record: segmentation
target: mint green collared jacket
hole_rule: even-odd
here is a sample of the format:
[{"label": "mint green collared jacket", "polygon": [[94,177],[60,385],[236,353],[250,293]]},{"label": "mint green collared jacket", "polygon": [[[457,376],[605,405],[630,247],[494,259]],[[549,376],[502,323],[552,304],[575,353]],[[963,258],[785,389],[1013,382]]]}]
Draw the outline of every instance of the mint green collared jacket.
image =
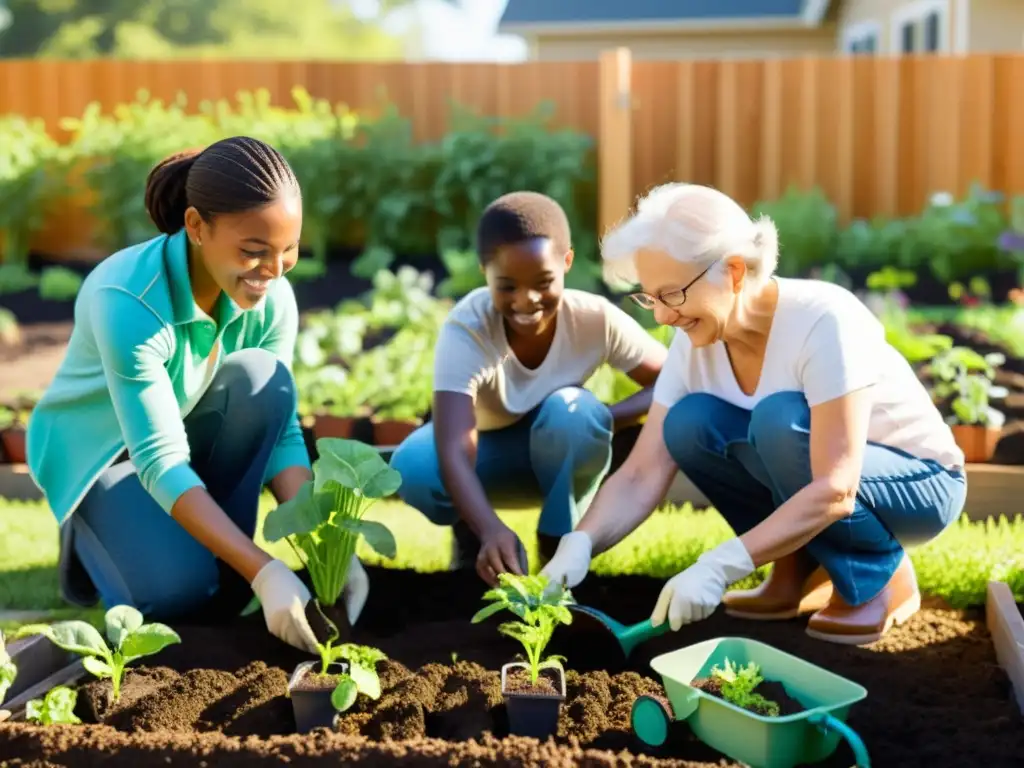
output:
[{"label": "mint green collared jacket", "polygon": [[[190,283],[186,235],[183,229],[122,250],[102,261],[86,278],[76,300],[74,326],[65,357],[47,391],[32,412],[27,431],[27,463],[33,479],[44,494],[59,524],[64,522],[102,474],[126,448],[143,487],[168,514],[179,497],[190,489],[204,484],[192,468],[183,419],[200,398],[226,355],[241,349],[260,348],[269,351],[291,369],[298,328],[298,310],[292,287],[286,279],[277,279],[256,307],[244,311],[222,293],[212,319],[195,304]],[[311,466],[293,400],[292,415],[269,461],[264,483],[289,466]],[[208,365],[213,349],[219,350],[213,366]]]}]

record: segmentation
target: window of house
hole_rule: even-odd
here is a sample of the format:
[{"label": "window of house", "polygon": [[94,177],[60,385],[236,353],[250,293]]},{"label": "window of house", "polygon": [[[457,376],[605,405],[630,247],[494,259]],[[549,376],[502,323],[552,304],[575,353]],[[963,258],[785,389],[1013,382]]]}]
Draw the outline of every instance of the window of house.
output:
[{"label": "window of house", "polygon": [[943,53],[948,51],[949,25],[949,0],[916,0],[896,10],[893,14],[892,20],[893,26],[892,37],[894,53],[904,54]]},{"label": "window of house", "polygon": [[848,26],[843,32],[843,51],[852,54],[874,55],[879,52],[880,47],[879,42],[881,29],[879,24],[874,21],[867,21]]}]

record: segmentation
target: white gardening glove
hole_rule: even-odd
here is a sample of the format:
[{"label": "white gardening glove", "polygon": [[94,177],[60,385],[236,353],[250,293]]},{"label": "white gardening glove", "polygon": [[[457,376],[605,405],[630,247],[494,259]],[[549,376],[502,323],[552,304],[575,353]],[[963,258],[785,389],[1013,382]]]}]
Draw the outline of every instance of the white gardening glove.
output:
[{"label": "white gardening glove", "polygon": [[564,583],[567,588],[573,588],[583,581],[588,572],[591,561],[592,551],[592,540],[586,532],[580,531],[573,531],[561,537],[556,552],[540,573],[548,577],[551,583],[550,590]]},{"label": "white gardening glove", "polygon": [[305,616],[305,608],[311,597],[307,588],[295,573],[281,560],[275,559],[265,565],[258,573],[250,585],[260,601],[268,630],[272,635],[297,648],[312,653],[317,653],[316,638]]},{"label": "white gardening glove", "polygon": [[653,626],[659,626],[668,617],[671,629],[676,632],[682,625],[705,619],[712,614],[720,603],[729,585],[753,572],[756,568],[741,540],[737,537],[702,555],[693,566],[683,571],[668,581],[662,590],[650,619]]},{"label": "white gardening glove", "polygon": [[367,600],[369,589],[369,578],[358,557],[353,553],[343,593],[348,618],[350,626],[355,624]]}]

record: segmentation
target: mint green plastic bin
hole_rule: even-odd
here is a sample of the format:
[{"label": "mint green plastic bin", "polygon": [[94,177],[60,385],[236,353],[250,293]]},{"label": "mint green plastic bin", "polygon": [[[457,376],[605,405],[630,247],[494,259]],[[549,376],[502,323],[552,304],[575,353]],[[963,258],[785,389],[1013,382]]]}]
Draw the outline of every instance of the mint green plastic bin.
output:
[{"label": "mint green plastic bin", "polygon": [[[823,761],[835,751],[841,739],[845,739],[853,751],[858,768],[870,768],[869,756],[861,739],[845,722],[851,706],[867,697],[866,688],[799,658],[752,639],[731,637],[713,639],[658,656],[651,661],[651,667],[661,676],[671,707],[669,712],[655,697],[641,696],[634,703],[631,716],[633,732],[645,744],[656,748],[665,742],[672,722],[686,721],[693,732],[702,742],[732,759],[755,768],[786,768]],[[741,666],[753,661],[760,666],[764,679],[782,682],[788,694],[807,707],[803,712],[787,716],[769,717],[758,715],[692,687],[690,681],[710,676],[712,667],[723,666],[726,658]]]}]

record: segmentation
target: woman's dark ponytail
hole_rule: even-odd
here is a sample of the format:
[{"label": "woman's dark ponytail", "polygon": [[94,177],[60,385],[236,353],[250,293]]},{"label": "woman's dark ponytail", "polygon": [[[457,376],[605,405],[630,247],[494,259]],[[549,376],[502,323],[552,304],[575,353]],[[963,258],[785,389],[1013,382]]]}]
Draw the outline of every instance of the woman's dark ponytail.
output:
[{"label": "woman's dark ponytail", "polygon": [[150,217],[161,233],[173,235],[185,226],[185,211],[194,206],[205,221],[211,222],[216,215],[242,212],[262,207],[287,194],[302,195],[295,174],[281,153],[260,140],[244,136],[236,136],[216,142],[203,150],[188,150],[171,155],[152,169],[147,180],[145,195],[145,206]]},{"label": "woman's dark ponytail", "polygon": [[202,150],[192,149],[171,155],[155,166],[148,176],[145,191],[145,204],[147,212],[159,231],[172,236],[185,225],[185,213],[188,207],[187,184],[189,172]]}]

